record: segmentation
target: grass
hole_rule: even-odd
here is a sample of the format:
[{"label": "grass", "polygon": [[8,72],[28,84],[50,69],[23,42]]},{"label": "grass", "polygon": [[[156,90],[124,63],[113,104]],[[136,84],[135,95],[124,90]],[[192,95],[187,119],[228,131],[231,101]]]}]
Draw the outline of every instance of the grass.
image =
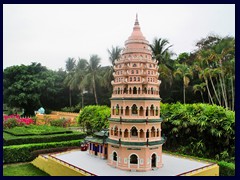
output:
[{"label": "grass", "polygon": [[49,176],[49,175],[36,167],[30,163],[26,163],[28,164],[20,164],[4,165],[3,168],[3,176]]},{"label": "grass", "polygon": [[66,130],[65,128],[59,127],[49,126],[43,125],[39,126],[35,125],[31,125],[27,126],[15,127],[13,128],[4,130],[4,132],[6,132],[13,135],[18,136],[36,135],[42,135],[57,134],[68,133],[72,133],[72,131],[70,130]]}]

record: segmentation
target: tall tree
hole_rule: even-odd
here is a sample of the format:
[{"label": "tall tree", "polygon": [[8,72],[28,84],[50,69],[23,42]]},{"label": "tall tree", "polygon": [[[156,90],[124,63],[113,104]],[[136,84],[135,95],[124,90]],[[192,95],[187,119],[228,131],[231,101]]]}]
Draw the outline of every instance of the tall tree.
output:
[{"label": "tall tree", "polygon": [[96,81],[101,82],[102,80],[102,79],[98,74],[99,71],[101,66],[100,63],[101,59],[97,56],[99,55],[91,55],[87,66],[87,72],[82,81],[80,85],[80,87],[85,87],[90,86],[92,88],[94,95],[96,105],[98,105],[97,91],[96,88]]},{"label": "tall tree", "polygon": [[176,66],[177,68],[175,72],[174,71],[174,76],[180,75],[178,76],[182,77],[183,81],[183,99],[184,105],[186,101],[185,98],[185,89],[187,88],[190,81],[190,77],[194,76],[193,75],[193,71],[185,64],[177,64]]},{"label": "tall tree", "polygon": [[158,69],[160,76],[160,77],[163,81],[162,82],[162,86],[159,88],[163,87],[166,89],[167,89],[167,85],[168,83],[171,87],[173,80],[173,70],[174,70],[173,66],[174,62],[171,58],[174,53],[170,51],[170,49],[169,48],[173,46],[171,45],[169,45],[169,41],[166,39],[159,38],[154,38],[153,43],[149,45],[151,49],[153,54],[153,58],[157,60],[158,62],[159,69]]},{"label": "tall tree", "polygon": [[73,78],[76,65],[76,60],[74,58],[70,58],[70,56],[66,61],[66,66],[67,76],[64,81],[64,83],[69,89],[69,105],[71,108],[72,104],[72,98],[71,91],[72,91],[74,87]]},{"label": "tall tree", "polygon": [[41,105],[40,98],[41,94],[47,87],[51,85],[52,81],[52,77],[47,75],[49,75],[47,68],[38,63],[33,62],[31,65],[25,66],[27,65],[13,66],[4,69],[3,76],[3,90],[4,100],[7,105],[12,108],[14,107],[23,108],[24,110],[24,115],[34,115],[34,110],[37,110]]},{"label": "tall tree", "polygon": [[107,69],[107,70],[104,75],[104,80],[103,82],[105,87],[106,87],[110,90],[112,89],[111,82],[113,79],[113,66],[115,65],[115,61],[120,58],[121,52],[122,50],[123,49],[118,46],[114,47],[113,45],[111,48],[112,49],[107,49],[109,60],[109,61],[111,64]]}]

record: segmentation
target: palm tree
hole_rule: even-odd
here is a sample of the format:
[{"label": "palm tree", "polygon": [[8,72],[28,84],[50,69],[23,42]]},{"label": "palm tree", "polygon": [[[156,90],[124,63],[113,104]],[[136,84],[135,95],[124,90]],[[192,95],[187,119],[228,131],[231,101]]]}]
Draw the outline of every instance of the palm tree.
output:
[{"label": "palm tree", "polygon": [[86,88],[84,87],[90,86],[93,90],[96,105],[98,105],[98,102],[96,88],[96,81],[101,82],[101,78],[98,74],[99,71],[101,66],[100,64],[100,60],[102,60],[97,56],[99,55],[91,55],[89,61],[87,65],[87,70],[86,74],[83,79],[80,85],[81,88]]},{"label": "palm tree", "polygon": [[157,59],[158,61],[158,65],[161,64],[165,64],[166,62],[166,56],[168,52],[169,54],[169,48],[173,46],[171,45],[167,46],[169,43],[170,42],[166,39],[158,38],[160,39],[156,38],[153,40],[153,44],[150,44],[150,47],[153,53],[153,58]]},{"label": "palm tree", "polygon": [[[172,45],[168,45],[169,43],[170,42],[166,39],[159,38],[155,38],[152,44],[150,44],[150,47],[152,51],[153,55],[152,55],[154,59],[155,59],[158,61],[159,71],[158,69],[161,78],[166,81],[169,82],[170,86],[172,85],[173,79],[172,73],[174,69],[173,66],[173,62],[171,58],[171,56],[175,53],[173,53],[168,49],[173,46]],[[166,89],[166,85],[167,84],[163,82],[164,86]]]},{"label": "palm tree", "polygon": [[203,83],[199,84],[195,84],[193,87],[194,94],[195,93],[198,91],[200,92],[203,102],[204,104],[203,92],[207,91],[206,90],[206,83]]},{"label": "palm tree", "polygon": [[121,52],[122,50],[123,49],[118,46],[114,47],[112,45],[111,50],[109,49],[107,49],[108,55],[109,53],[109,60],[111,64],[108,69],[104,75],[104,79],[103,79],[104,81],[103,82],[105,86],[109,89],[111,89],[111,83],[110,83],[113,79],[113,66],[115,65],[115,61],[120,58]]},{"label": "palm tree", "polygon": [[64,83],[67,87],[68,85],[69,91],[69,103],[70,107],[72,106],[71,91],[72,91],[74,87],[73,82],[73,78],[76,64],[76,60],[74,58],[70,58],[70,56],[66,61],[66,67],[67,75],[64,81]]},{"label": "palm tree", "polygon": [[120,46],[113,47],[112,45],[111,50],[107,49],[107,51],[109,55],[109,61],[111,62],[112,66],[114,65],[116,60],[119,59],[121,54],[122,48],[118,47]]},{"label": "palm tree", "polygon": [[176,66],[177,68],[175,72],[174,71],[174,76],[177,76],[178,75],[183,78],[183,99],[185,105],[185,89],[187,88],[190,81],[190,77],[194,76],[193,75],[193,71],[185,64],[177,64]]}]

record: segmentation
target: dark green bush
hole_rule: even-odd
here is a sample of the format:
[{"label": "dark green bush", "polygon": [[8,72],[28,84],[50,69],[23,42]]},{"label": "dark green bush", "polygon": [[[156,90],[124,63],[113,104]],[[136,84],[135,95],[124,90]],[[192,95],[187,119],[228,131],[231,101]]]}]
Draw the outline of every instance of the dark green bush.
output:
[{"label": "dark green bush", "polygon": [[35,144],[26,144],[22,145],[6,146],[3,147],[3,163],[7,163],[26,162],[31,161],[33,160],[35,156],[30,152],[37,150],[45,149],[65,147],[80,146],[81,141],[83,140],[73,140],[71,141],[58,142]]},{"label": "dark green bush", "polygon": [[161,115],[163,119],[162,128],[162,134],[165,134],[167,137],[167,141],[162,148],[168,150],[196,156],[218,160],[223,160],[229,162],[234,162],[235,158],[235,113],[220,106],[215,105],[203,104],[185,104],[178,103],[174,104],[161,104]]},{"label": "dark green bush", "polygon": [[24,137],[19,136],[15,136],[9,135],[6,133],[4,133],[3,136],[4,140],[3,142],[4,146],[15,145],[25,144],[38,143],[56,142],[72,140],[82,139],[87,135],[84,133],[77,133],[59,134],[46,135],[34,136],[22,136]]},{"label": "dark green bush", "polygon": [[235,176],[235,164],[233,163],[229,163],[222,161],[218,162],[218,163],[220,170],[220,176]]}]

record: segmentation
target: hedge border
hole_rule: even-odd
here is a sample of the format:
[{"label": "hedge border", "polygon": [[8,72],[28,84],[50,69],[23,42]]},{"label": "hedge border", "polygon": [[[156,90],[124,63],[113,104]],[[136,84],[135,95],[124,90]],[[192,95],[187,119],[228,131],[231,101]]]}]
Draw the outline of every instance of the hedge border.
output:
[{"label": "hedge border", "polygon": [[68,147],[79,146],[80,148],[80,143],[84,140],[80,139],[82,140],[77,140],[58,142],[45,143],[27,144],[22,145],[4,146],[3,149],[3,164],[9,163],[26,162],[31,161],[34,159],[34,155],[30,152],[32,152],[37,150],[54,148],[59,147],[57,148],[64,147]]},{"label": "hedge border", "polygon": [[87,133],[81,133],[73,132],[75,133],[67,134],[58,134],[46,135],[42,135],[36,136],[38,135],[32,136],[22,136],[24,137],[15,136],[16,138],[3,139],[3,145],[5,146],[16,145],[27,144],[40,143],[57,142],[73,140],[76,140],[85,138],[86,134]]}]

